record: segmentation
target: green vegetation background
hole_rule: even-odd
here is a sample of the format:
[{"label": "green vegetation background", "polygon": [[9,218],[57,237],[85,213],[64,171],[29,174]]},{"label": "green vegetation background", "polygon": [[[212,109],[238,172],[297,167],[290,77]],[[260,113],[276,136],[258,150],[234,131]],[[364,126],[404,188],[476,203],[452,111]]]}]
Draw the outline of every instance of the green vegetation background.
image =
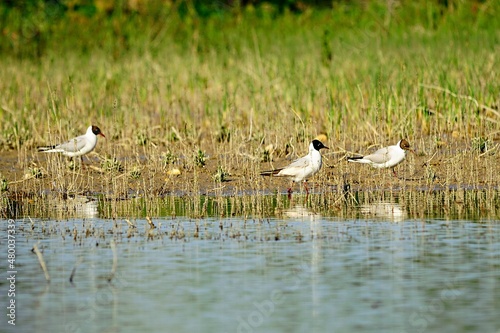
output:
[{"label": "green vegetation background", "polygon": [[496,137],[499,131],[500,115],[498,111],[500,96],[499,82],[500,26],[498,1],[375,0],[371,1],[144,1],[69,0],[65,1],[5,1],[0,3],[0,104],[1,150],[30,148],[47,141],[49,131],[63,137],[83,133],[89,124],[97,124],[111,139],[139,146],[152,142],[161,146],[181,139],[206,147],[235,138],[248,140],[257,146],[269,142],[304,142],[322,132],[348,148],[356,140],[383,142],[405,136],[413,139],[438,141],[452,136],[469,140],[476,137]]}]

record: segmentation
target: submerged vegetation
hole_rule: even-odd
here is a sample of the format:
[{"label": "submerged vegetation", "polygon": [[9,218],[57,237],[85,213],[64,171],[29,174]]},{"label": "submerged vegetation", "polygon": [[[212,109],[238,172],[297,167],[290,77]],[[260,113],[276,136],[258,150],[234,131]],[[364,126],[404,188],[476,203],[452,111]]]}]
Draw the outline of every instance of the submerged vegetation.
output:
[{"label": "submerged vegetation", "polygon": [[[356,190],[435,189],[499,189],[498,141],[500,137],[500,81],[498,65],[500,22],[495,18],[500,9],[499,1],[332,1],[316,7],[308,1],[232,2],[221,7],[204,1],[45,1],[3,2],[0,6],[0,56],[0,92],[0,167],[3,198],[43,197],[49,192],[63,197],[72,194],[101,195],[110,200],[142,196],[151,198],[175,195],[229,195],[270,193],[285,186],[278,180],[261,180],[259,170],[285,164],[306,151],[309,141],[323,133],[331,150],[325,157],[325,167],[314,180],[319,191],[335,191],[339,197],[346,185]],[[371,169],[348,166],[344,159],[350,153],[365,153],[377,147],[395,143],[404,136],[418,152],[399,167],[404,171],[401,180]],[[90,168],[69,167],[63,157],[37,155],[35,147],[77,136],[90,124],[99,125],[107,135],[85,162]]]}]

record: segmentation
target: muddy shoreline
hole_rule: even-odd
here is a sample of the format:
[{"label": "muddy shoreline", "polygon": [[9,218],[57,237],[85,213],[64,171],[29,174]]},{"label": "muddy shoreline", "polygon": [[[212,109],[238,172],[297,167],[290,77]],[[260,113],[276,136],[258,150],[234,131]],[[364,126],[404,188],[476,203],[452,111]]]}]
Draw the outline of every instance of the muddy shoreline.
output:
[{"label": "muddy shoreline", "polygon": [[[251,160],[227,165],[223,181],[216,177],[220,167],[218,159],[213,157],[208,159],[203,167],[193,167],[180,164],[161,165],[144,157],[126,155],[118,160],[123,168],[117,170],[103,169],[103,156],[93,153],[85,157],[82,169],[79,164],[73,171],[68,166],[68,160],[60,156],[10,151],[5,151],[0,159],[0,174],[9,187],[1,195],[16,200],[41,198],[47,196],[58,196],[63,198],[69,195],[101,196],[110,199],[127,199],[135,197],[189,196],[198,195],[265,195],[286,192],[291,183],[286,179],[274,177],[261,177],[259,171],[285,165],[293,160],[294,156],[276,158],[271,162],[263,162]],[[322,170],[309,181],[311,193],[358,191],[429,191],[498,189],[500,185],[500,168],[495,150],[485,154],[468,151],[464,146],[462,151],[456,148],[454,156],[448,151],[437,152],[431,156],[427,154],[408,154],[407,159],[396,168],[398,176],[394,177],[390,171],[374,169],[366,165],[357,165],[349,163],[345,160],[346,152],[336,152],[324,154],[324,162]],[[295,193],[303,192],[302,188],[296,183],[293,188]],[[216,156],[214,152],[207,156]]]}]

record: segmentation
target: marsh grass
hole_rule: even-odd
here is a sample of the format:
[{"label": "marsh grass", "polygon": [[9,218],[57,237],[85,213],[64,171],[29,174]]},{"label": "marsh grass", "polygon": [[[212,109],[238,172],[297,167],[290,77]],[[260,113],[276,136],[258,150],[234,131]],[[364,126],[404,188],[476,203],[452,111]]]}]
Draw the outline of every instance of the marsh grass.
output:
[{"label": "marsh grass", "polygon": [[[399,7],[388,7],[386,2],[373,1],[366,5],[342,3],[329,10],[309,9],[298,15],[286,11],[279,14],[271,7],[247,7],[238,12],[202,18],[195,15],[182,16],[175,6],[144,8],[143,15],[127,16],[127,12],[89,16],[77,12],[39,29],[43,43],[28,33],[19,37],[25,44],[12,41],[13,56],[5,56],[0,63],[0,90],[1,150],[17,152],[19,166],[9,173],[2,171],[11,192],[25,192],[37,196],[48,190],[63,194],[100,194],[111,200],[139,197],[154,201],[156,196],[189,195],[199,199],[204,196],[272,193],[286,188],[285,180],[259,178],[260,170],[281,166],[306,153],[309,141],[322,132],[326,135],[330,151],[325,154],[325,167],[313,181],[316,190],[325,193],[349,186],[357,192],[369,188],[379,191],[413,188],[499,188],[498,152],[494,143],[499,139],[499,81],[497,63],[499,27],[495,15],[500,9],[497,2],[459,2],[445,9],[431,1],[415,1]],[[96,152],[87,163],[100,170],[69,169],[63,157],[51,156],[42,157],[33,149],[38,145],[60,141],[81,134],[89,124],[98,124],[108,138],[98,142]],[[381,146],[394,143],[405,136],[418,152],[398,167],[402,179],[395,179],[387,172],[346,164],[345,155],[369,152]],[[2,42],[13,36],[20,22],[15,13],[8,18]],[[265,200],[259,196],[254,204],[244,203],[245,214],[263,213]],[[192,204],[193,215],[206,215],[210,208]],[[121,215],[116,207],[105,216]],[[41,170],[43,177],[32,177],[35,169]],[[173,176],[166,174],[175,168],[181,173]],[[229,182],[221,182],[226,174]]]}]

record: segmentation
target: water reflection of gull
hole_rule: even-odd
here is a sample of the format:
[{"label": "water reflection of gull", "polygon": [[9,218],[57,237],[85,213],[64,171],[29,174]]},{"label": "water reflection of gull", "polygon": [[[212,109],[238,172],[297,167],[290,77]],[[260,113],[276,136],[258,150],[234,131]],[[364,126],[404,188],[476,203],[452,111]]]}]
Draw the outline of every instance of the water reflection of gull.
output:
[{"label": "water reflection of gull", "polygon": [[317,219],[321,218],[321,215],[312,211],[306,207],[302,205],[297,205],[295,206],[290,208],[283,211],[284,216],[291,218],[299,218],[310,217],[311,220]]},{"label": "water reflection of gull", "polygon": [[66,199],[59,199],[49,200],[50,207],[58,213],[62,213],[62,215],[67,215],[71,217],[82,218],[93,218],[98,217],[98,206],[97,201],[87,197],[79,195],[70,196]]},{"label": "water reflection of gull", "polygon": [[406,212],[403,207],[399,204],[395,203],[381,202],[376,203],[366,204],[360,206],[360,214],[366,215],[370,217],[383,218],[388,219],[395,222],[403,221],[406,217]]},{"label": "water reflection of gull", "polygon": [[311,240],[311,256],[309,269],[311,278],[311,296],[312,300],[311,313],[313,317],[317,317],[320,312],[320,298],[317,286],[318,286],[320,277],[320,269],[322,258],[322,243],[323,245],[322,236],[322,225],[321,214],[314,212],[302,205],[299,204],[284,211],[284,216],[295,219],[307,220],[309,221],[309,225]]}]

